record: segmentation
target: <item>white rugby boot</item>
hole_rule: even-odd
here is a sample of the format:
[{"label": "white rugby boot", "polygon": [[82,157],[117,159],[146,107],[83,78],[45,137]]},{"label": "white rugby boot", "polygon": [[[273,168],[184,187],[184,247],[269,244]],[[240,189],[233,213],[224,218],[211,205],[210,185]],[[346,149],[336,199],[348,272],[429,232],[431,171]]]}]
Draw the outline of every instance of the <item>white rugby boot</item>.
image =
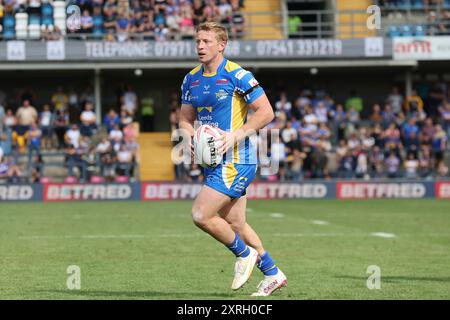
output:
[{"label": "white rugby boot", "polygon": [[252,247],[248,246],[250,253],[247,257],[237,257],[235,265],[235,273],[231,288],[234,290],[240,289],[249,279],[251,275],[258,258],[258,252]]},{"label": "white rugby boot", "polygon": [[270,276],[265,276],[264,280],[262,280],[259,284],[257,288],[257,292],[254,293],[250,296],[268,296],[278,289],[280,289],[285,286],[287,286],[287,279],[283,272],[279,269],[278,270],[277,274]]}]

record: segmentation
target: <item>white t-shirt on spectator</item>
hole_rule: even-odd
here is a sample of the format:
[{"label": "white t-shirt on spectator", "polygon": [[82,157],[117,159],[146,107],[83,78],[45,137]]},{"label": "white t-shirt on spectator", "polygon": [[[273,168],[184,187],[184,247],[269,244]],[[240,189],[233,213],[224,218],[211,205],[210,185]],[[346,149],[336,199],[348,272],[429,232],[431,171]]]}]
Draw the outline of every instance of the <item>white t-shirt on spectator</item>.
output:
[{"label": "white t-shirt on spectator", "polygon": [[328,109],[325,107],[318,107],[315,109],[315,113],[319,122],[322,123],[326,123],[328,120]]},{"label": "white t-shirt on spectator", "polygon": [[291,102],[287,101],[284,102],[284,103],[281,101],[277,101],[275,104],[275,106],[277,110],[290,111],[292,107],[292,106]]},{"label": "white t-shirt on spectator", "polygon": [[108,141],[103,141],[105,142],[101,142],[97,145],[96,150],[97,152],[102,153],[103,153],[107,152],[111,145],[112,144]]},{"label": "white t-shirt on spectator", "polygon": [[311,130],[316,131],[317,129],[317,125],[316,125],[318,121],[317,116],[314,114],[308,114],[304,116],[304,119],[307,125],[307,128]]},{"label": "white t-shirt on spectator", "polygon": [[292,135],[294,135],[294,139],[298,138],[297,137],[297,130],[291,127],[292,128],[284,128],[286,129],[282,130],[281,135],[283,142],[287,143],[291,141],[292,139]]},{"label": "white t-shirt on spectator", "polygon": [[91,123],[95,120],[96,116],[94,112],[91,109],[90,111],[86,110],[81,113],[81,118],[82,122],[86,122]]},{"label": "white t-shirt on spectator", "polygon": [[42,126],[49,126],[51,125],[51,121],[52,113],[49,111],[44,111],[41,113],[40,124]]},{"label": "white t-shirt on spectator", "polygon": [[285,147],[284,143],[280,142],[276,142],[271,145],[271,160],[274,161],[282,161],[286,159]]},{"label": "white t-shirt on spectator", "polygon": [[129,92],[125,92],[123,96],[124,100],[124,105],[127,111],[134,114],[134,113],[136,109],[137,99],[137,94],[131,91],[127,91]]},{"label": "white t-shirt on spectator", "polygon": [[132,155],[130,151],[126,150],[122,150],[117,153],[117,158],[120,163],[127,163],[131,162],[132,158]]},{"label": "white t-shirt on spectator", "polygon": [[71,144],[76,148],[80,147],[79,146],[80,135],[80,131],[79,130],[75,130],[69,129],[66,133],[70,143]]},{"label": "white t-shirt on spectator", "polygon": [[120,130],[119,130],[114,129],[110,131],[109,137],[111,140],[118,141],[122,140],[123,136],[123,132]]}]

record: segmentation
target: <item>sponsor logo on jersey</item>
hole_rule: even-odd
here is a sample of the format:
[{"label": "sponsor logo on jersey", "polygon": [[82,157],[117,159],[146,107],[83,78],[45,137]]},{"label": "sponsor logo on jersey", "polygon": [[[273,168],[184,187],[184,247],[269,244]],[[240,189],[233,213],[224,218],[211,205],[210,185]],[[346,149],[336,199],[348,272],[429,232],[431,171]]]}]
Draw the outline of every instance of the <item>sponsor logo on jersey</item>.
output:
[{"label": "sponsor logo on jersey", "polygon": [[216,85],[224,85],[228,84],[228,80],[226,79],[220,79],[216,81]]},{"label": "sponsor logo on jersey", "polygon": [[235,76],[238,80],[241,80],[245,75],[249,73],[249,71],[243,69],[239,71],[238,71]]},{"label": "sponsor logo on jersey", "polygon": [[204,89],[203,94],[208,94],[211,92],[209,91],[210,85],[204,85]]},{"label": "sponsor logo on jersey", "polygon": [[257,80],[254,78],[253,78],[248,82],[252,88],[253,87],[254,87],[258,85],[259,84]]},{"label": "sponsor logo on jersey", "polygon": [[208,106],[206,107],[197,107],[197,112],[199,113],[204,110],[209,111],[207,112],[212,112],[212,106]]},{"label": "sponsor logo on jersey", "polygon": [[200,85],[200,80],[195,80],[197,81],[194,81],[190,84],[190,88],[196,87]]},{"label": "sponsor logo on jersey", "polygon": [[226,98],[228,95],[226,91],[222,89],[220,89],[216,94],[216,98],[220,101],[226,99]]}]

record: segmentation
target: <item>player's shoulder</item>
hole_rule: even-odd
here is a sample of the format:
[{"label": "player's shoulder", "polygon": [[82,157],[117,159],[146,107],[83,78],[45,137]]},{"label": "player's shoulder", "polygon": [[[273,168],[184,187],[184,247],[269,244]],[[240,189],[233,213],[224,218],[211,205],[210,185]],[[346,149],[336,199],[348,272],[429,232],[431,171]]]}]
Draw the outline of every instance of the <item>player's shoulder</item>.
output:
[{"label": "player's shoulder", "polygon": [[234,77],[236,80],[240,80],[245,76],[248,74],[251,74],[251,72],[245,69],[241,66],[233,61],[227,60],[227,61],[223,70],[227,73]]}]

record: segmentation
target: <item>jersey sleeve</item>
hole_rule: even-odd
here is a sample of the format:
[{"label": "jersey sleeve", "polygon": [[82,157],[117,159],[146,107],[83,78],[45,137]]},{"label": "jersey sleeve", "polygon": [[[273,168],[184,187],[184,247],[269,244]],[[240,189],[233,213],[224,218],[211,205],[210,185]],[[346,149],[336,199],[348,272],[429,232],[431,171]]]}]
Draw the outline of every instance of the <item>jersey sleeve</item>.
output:
[{"label": "jersey sleeve", "polygon": [[189,75],[190,74],[186,75],[181,86],[181,104],[191,104],[190,99],[190,92],[189,87],[190,79]]},{"label": "jersey sleeve", "polygon": [[260,87],[259,83],[251,72],[244,69],[240,69],[235,75],[236,81],[237,79],[236,86],[236,91],[243,96],[246,103],[249,104],[253,102],[263,94],[264,94],[264,90]]}]

